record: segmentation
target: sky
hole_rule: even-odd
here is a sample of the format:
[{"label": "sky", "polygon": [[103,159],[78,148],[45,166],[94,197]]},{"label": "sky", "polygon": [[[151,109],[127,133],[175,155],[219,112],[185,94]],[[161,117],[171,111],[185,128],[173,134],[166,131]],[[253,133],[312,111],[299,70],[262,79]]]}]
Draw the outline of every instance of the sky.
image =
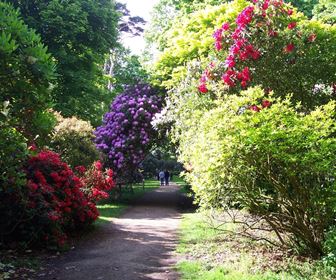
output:
[{"label": "sky", "polygon": [[[120,3],[126,3],[127,7],[130,11],[132,16],[139,16],[143,18],[147,21],[147,26],[150,20],[150,14],[153,8],[153,6],[159,2],[159,0],[119,0]],[[125,46],[130,48],[133,53],[136,54],[140,55],[144,49],[145,45],[145,42],[143,37],[142,36],[132,37],[127,36],[123,38],[123,41]]]}]

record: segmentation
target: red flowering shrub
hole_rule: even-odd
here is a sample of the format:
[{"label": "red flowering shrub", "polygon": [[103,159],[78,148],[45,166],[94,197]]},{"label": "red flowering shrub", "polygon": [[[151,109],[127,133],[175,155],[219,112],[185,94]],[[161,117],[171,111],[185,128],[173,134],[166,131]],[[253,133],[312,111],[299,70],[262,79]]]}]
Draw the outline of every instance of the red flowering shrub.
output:
[{"label": "red flowering shrub", "polygon": [[100,161],[96,161],[90,169],[86,170],[86,168],[82,166],[79,166],[75,168],[79,175],[81,179],[83,186],[83,190],[89,200],[95,203],[103,199],[106,199],[110,196],[107,192],[115,187],[115,182],[113,178],[114,174],[111,169],[103,170],[103,166]]},{"label": "red flowering shrub", "polygon": [[54,245],[63,246],[69,233],[90,224],[97,218],[99,214],[95,205],[82,191],[83,185],[82,181],[76,176],[66,163],[62,162],[58,154],[47,150],[39,153],[28,160],[25,170],[27,182],[27,186],[17,199],[15,207],[19,207],[22,209],[20,219],[17,224],[10,237],[11,240],[18,240],[28,243]]}]

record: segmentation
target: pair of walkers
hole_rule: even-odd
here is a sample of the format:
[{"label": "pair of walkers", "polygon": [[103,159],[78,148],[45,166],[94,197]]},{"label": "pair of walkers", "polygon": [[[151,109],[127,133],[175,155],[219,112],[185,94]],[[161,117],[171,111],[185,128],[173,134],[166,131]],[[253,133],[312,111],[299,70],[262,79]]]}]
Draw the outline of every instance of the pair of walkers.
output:
[{"label": "pair of walkers", "polygon": [[164,170],[166,171],[160,171],[158,175],[160,181],[160,185],[162,186],[165,185],[169,185],[170,174],[168,170]]}]

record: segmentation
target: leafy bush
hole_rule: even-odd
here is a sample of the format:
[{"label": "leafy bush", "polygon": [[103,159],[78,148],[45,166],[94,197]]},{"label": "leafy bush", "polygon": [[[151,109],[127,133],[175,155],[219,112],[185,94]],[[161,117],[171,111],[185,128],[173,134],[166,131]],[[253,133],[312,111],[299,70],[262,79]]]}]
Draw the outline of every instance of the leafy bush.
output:
[{"label": "leafy bush", "polygon": [[90,166],[94,161],[98,159],[99,154],[95,147],[93,140],[94,139],[93,128],[89,122],[81,120],[75,117],[67,118],[63,118],[59,113],[55,113],[58,122],[54,129],[52,133],[52,138],[50,146],[54,151],[60,154],[63,160],[73,167],[77,166],[82,165],[86,167]]},{"label": "leafy bush", "polygon": [[40,37],[32,30],[28,28],[20,18],[19,13],[10,5],[6,3],[0,2],[0,30],[2,30],[0,37],[0,52],[1,56],[0,65],[0,103],[10,101],[12,113],[11,123],[30,140],[34,139],[38,135],[46,135],[52,124],[46,126],[39,121],[44,111],[50,106],[51,96],[48,88],[50,83],[54,77],[54,71],[55,65],[45,46],[41,42]]},{"label": "leafy bush", "polygon": [[[157,82],[168,88],[176,86],[185,75],[186,71],[185,64],[196,59],[206,59],[209,55],[213,57],[213,40],[212,35],[215,28],[220,26],[225,21],[234,21],[237,15],[248,3],[246,0],[240,0],[236,1],[231,1],[217,6],[215,1],[207,1],[206,5],[202,0],[204,6],[194,11],[187,15],[183,14],[175,17],[173,21],[169,23],[172,26],[164,30],[156,33],[154,37],[159,36],[156,42],[161,46],[163,51],[153,66],[152,74],[157,80]],[[207,3],[214,6],[206,6]]]},{"label": "leafy bush", "polygon": [[327,233],[325,242],[324,243],[324,247],[325,255],[322,260],[322,262],[329,271],[334,275],[335,275],[336,271],[336,228],[334,225]]},{"label": "leafy bush", "polygon": [[83,186],[80,180],[72,171],[66,163],[62,162],[58,154],[48,151],[43,151],[31,158],[28,162],[26,169],[28,184],[28,213],[31,219],[29,223],[25,225],[26,230],[31,229],[32,237],[37,240],[42,237],[42,240],[50,242],[56,241],[60,246],[64,243],[67,233],[92,223],[98,216],[98,212],[94,203],[89,200],[84,194],[81,189]]},{"label": "leafy bush", "polygon": [[182,146],[181,152],[183,161],[192,165],[192,172],[189,178],[201,204],[206,207],[231,207],[239,205],[265,220],[277,235],[283,245],[293,246],[317,258],[323,253],[322,244],[325,237],[325,231],[335,220],[335,184],[336,164],[335,160],[336,144],[335,132],[336,102],[331,102],[307,114],[300,113],[300,105],[293,104],[289,98],[282,100],[265,95],[260,88],[245,91],[239,96],[224,96],[217,108],[205,112],[198,125],[198,134],[193,136],[193,146]]},{"label": "leafy bush", "polygon": [[6,123],[6,119],[0,121],[0,200],[0,212],[2,213],[0,217],[0,242],[3,242],[4,236],[11,235],[17,225],[20,221],[22,213],[22,208],[17,202],[22,196],[25,191],[26,182],[27,184],[25,173],[23,172],[23,168],[28,156],[28,152],[25,138],[15,129],[11,127]]},{"label": "leafy bush", "polygon": [[319,0],[317,6],[316,4],[313,11],[314,17],[314,19],[316,19],[322,22],[330,24],[336,24],[336,14],[335,12],[336,8],[336,4],[334,0]]},{"label": "leafy bush", "polygon": [[113,169],[118,177],[128,174],[129,175],[136,170],[149,151],[156,137],[156,132],[152,127],[151,122],[155,114],[159,112],[161,107],[161,98],[157,95],[157,91],[145,84],[138,84],[138,85],[126,88],[124,92],[116,97],[111,106],[111,111],[104,115],[103,125],[97,128],[95,132],[97,148],[105,154],[107,158],[107,165]]}]

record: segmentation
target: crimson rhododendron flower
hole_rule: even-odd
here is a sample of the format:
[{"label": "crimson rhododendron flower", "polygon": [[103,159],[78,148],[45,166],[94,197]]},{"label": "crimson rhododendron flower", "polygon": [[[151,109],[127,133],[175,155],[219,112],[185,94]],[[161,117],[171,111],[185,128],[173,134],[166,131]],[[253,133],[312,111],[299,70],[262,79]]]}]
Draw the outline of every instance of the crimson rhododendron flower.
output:
[{"label": "crimson rhododendron flower", "polygon": [[292,43],[288,44],[285,48],[285,52],[290,53],[294,51],[295,47],[296,46]]},{"label": "crimson rhododendron flower", "polygon": [[263,100],[262,102],[262,106],[263,108],[267,108],[271,106],[271,102],[268,100]]},{"label": "crimson rhododendron flower", "polygon": [[228,23],[224,23],[222,26],[222,29],[226,31],[230,29],[230,23],[226,22]]},{"label": "crimson rhododendron flower", "polygon": [[308,37],[308,41],[310,42],[314,42],[315,41],[317,37],[316,34],[312,33],[314,34],[312,34]]},{"label": "crimson rhododendron flower", "polygon": [[231,70],[228,70],[222,77],[223,82],[229,86],[231,86],[229,87],[235,86],[235,81],[236,75],[235,71]]},{"label": "crimson rhododendron flower", "polygon": [[103,170],[103,166],[100,161],[96,161],[91,168],[87,170],[85,174],[82,175],[80,179],[83,185],[83,190],[87,196],[91,201],[96,203],[100,200],[105,199],[109,197],[108,191],[109,191],[115,187],[114,173],[111,169]]},{"label": "crimson rhododendron flower", "polygon": [[207,86],[206,88],[206,84],[200,84],[198,88],[198,90],[202,93],[207,93],[208,91]]},{"label": "crimson rhododendron flower", "polygon": [[292,22],[290,23],[289,23],[287,27],[289,28],[287,29],[294,29],[296,27],[297,23],[296,22]]},{"label": "crimson rhododendron flower", "polygon": [[[214,32],[213,36],[215,39],[215,47],[217,51],[223,51],[224,45],[227,52],[226,58],[220,60],[224,62],[224,68],[221,77],[222,81],[231,88],[235,87],[239,85],[243,88],[247,87],[248,83],[252,81],[253,72],[256,71],[250,63],[260,59],[265,52],[266,54],[269,47],[279,45],[271,42],[275,37],[286,38],[288,35],[285,22],[287,22],[287,28],[291,30],[297,28],[297,22],[290,18],[294,11],[287,6],[282,0],[253,0],[251,4],[243,9],[236,18],[235,23],[235,28],[230,31],[234,24],[226,22],[218,29]],[[284,53],[293,53],[296,47],[296,39],[301,39],[304,34],[296,32],[291,35],[291,41],[283,49]],[[202,93],[207,93],[206,85],[207,79],[201,80],[198,88]],[[317,38],[313,34],[308,37],[308,42],[312,42]],[[212,79],[218,76],[218,72],[213,75],[207,75],[207,78]],[[241,69],[249,65],[247,74]],[[294,56],[289,62],[294,64],[296,60]],[[283,60],[287,61],[289,59],[285,56]],[[216,70],[210,68],[210,72]],[[262,36],[262,40],[258,39]]]},{"label": "crimson rhododendron flower", "polygon": [[38,234],[41,234],[45,237],[40,239],[45,242],[52,243],[56,243],[60,246],[63,245],[70,231],[91,223],[98,217],[98,212],[95,205],[88,206],[90,198],[84,194],[82,190],[84,186],[81,180],[77,177],[66,163],[61,160],[59,154],[46,150],[30,158],[27,164],[26,169],[28,196],[27,206],[31,208],[32,217],[31,220],[32,226]]},{"label": "crimson rhododendron flower", "polygon": [[257,112],[261,111],[260,110],[260,108],[256,105],[251,105],[250,108],[250,110]]},{"label": "crimson rhododendron flower", "polygon": [[80,174],[84,174],[86,170],[86,167],[84,166],[79,166],[75,167],[75,170]]}]

